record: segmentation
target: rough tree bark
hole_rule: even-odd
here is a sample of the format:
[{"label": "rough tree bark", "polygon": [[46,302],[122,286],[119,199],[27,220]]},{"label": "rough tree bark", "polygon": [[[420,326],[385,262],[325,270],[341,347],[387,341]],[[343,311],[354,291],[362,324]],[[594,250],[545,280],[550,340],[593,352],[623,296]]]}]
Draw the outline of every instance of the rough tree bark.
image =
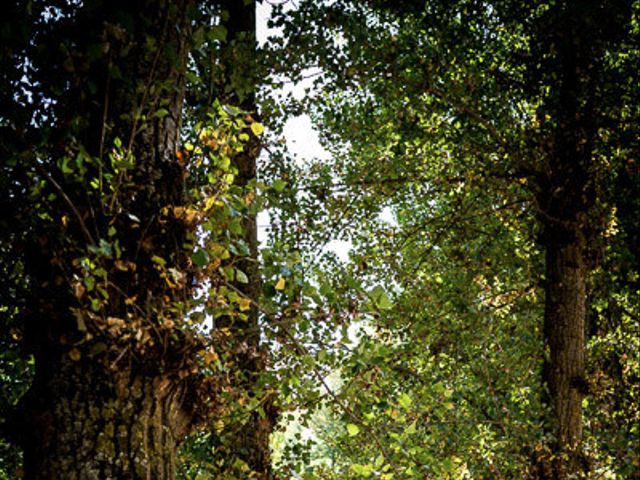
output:
[{"label": "rough tree bark", "polygon": [[[111,214],[87,202],[82,189],[54,171],[41,173],[56,187],[55,193],[66,200],[61,210],[71,217],[69,229],[62,233],[42,234],[29,248],[24,267],[32,282],[30,308],[24,312],[27,342],[35,357],[35,381],[22,401],[14,424],[14,435],[22,444],[25,456],[25,479],[131,479],[162,480],[174,478],[176,448],[191,425],[190,387],[179,370],[182,343],[159,338],[132,354],[133,343],[103,333],[131,320],[131,299],[136,299],[139,311],[145,310],[140,323],[152,325],[159,311],[145,308],[170,293],[150,262],[151,253],[171,260],[174,265],[186,264],[175,245],[181,245],[189,228],[179,222],[159,221],[161,207],[184,202],[184,173],[174,156],[178,145],[185,87],[184,77],[190,26],[188,11],[195,4],[190,0],[153,0],[99,1],[84,2],[74,13],[50,27],[51,42],[42,41],[45,60],[38,66],[45,73],[47,53],[52,58],[50,81],[59,83],[44,93],[55,100],[51,154],[64,156],[70,145],[80,145],[91,155],[103,159],[117,137],[136,160],[130,177],[137,190],[127,198],[118,198],[119,208]],[[126,267],[119,288],[104,287],[109,299],[92,325],[82,327],[93,334],[93,346],[122,340],[120,353],[109,357],[82,346],[86,338],[71,310],[79,304],[67,283],[72,241],[80,252],[98,240],[110,225],[118,229],[122,265],[136,264],[136,268]],[[69,53],[63,65],[56,65],[61,49],[63,44]],[[162,107],[164,115],[154,115]]]},{"label": "rough tree bark", "polygon": [[[593,83],[586,66],[579,63],[585,61],[578,42],[567,32],[567,38],[560,36],[559,84],[555,115],[557,122],[548,168],[540,191],[541,219],[544,231],[542,243],[546,251],[545,262],[545,291],[544,334],[546,349],[545,381],[550,395],[551,419],[547,426],[556,439],[544,476],[559,480],[581,473],[587,468],[581,452],[582,428],[582,401],[586,393],[585,362],[586,281],[592,265],[588,258],[588,244],[594,238],[596,221],[590,218],[596,201],[597,181],[595,177],[593,153],[595,120],[589,106],[587,90]],[[576,33],[569,22],[565,27],[568,32]]]},{"label": "rough tree bark", "polygon": [[581,458],[580,445],[582,438],[582,401],[586,393],[585,364],[586,281],[589,270],[585,256],[587,250],[584,237],[580,232],[576,232],[565,242],[547,242],[546,261],[544,329],[545,340],[548,347],[548,355],[545,378],[549,390],[551,407],[553,411],[554,427],[552,431],[556,438],[554,453],[555,457],[546,475],[555,479],[564,479],[570,474],[580,472],[586,468]]},{"label": "rough tree bark", "polygon": [[149,378],[126,370],[108,374],[102,368],[65,359],[53,368],[45,387],[37,390],[38,397],[30,398],[28,416],[29,441],[25,445],[25,479],[43,479],[96,480],[121,478],[142,479],[171,479],[175,477],[175,465],[176,447],[188,431],[189,417],[184,412],[182,404],[185,390],[159,377]]}]

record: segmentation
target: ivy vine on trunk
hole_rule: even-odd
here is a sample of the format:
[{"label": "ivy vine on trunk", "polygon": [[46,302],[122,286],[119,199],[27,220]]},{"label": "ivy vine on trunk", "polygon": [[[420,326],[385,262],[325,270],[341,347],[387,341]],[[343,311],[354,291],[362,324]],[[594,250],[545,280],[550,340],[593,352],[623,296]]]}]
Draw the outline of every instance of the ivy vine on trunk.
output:
[{"label": "ivy vine on trunk", "polygon": [[[7,434],[24,449],[26,478],[88,478],[175,479],[177,448],[189,432],[219,412],[218,393],[233,389],[214,361],[221,344],[215,334],[203,335],[203,310],[212,315],[222,308],[197,298],[196,291],[201,283],[218,281],[221,274],[211,266],[220,247],[198,229],[206,222],[220,238],[235,240],[223,230],[231,214],[225,210],[238,169],[229,167],[229,157],[246,149],[253,120],[237,108],[232,117],[208,98],[209,125],[200,124],[191,135],[181,134],[190,57],[205,41],[215,55],[221,41],[215,35],[192,37],[194,24],[213,30],[223,11],[219,2],[152,0],[114,1],[93,0],[82,2],[19,2],[14,17],[32,36],[17,28],[9,49],[3,50],[3,65],[26,69],[24,78],[3,75],[3,91],[28,92],[8,99],[17,116],[2,122],[7,194],[2,200],[15,211],[10,252],[23,267],[24,298],[20,300],[20,331],[26,350],[35,357],[35,379],[6,426]],[[255,260],[255,223],[248,223],[252,255]],[[194,138],[198,145],[183,145],[185,137]],[[236,295],[233,300],[244,306],[249,300]],[[257,468],[268,469],[267,461],[261,461]],[[225,270],[237,276],[232,265]]]}]

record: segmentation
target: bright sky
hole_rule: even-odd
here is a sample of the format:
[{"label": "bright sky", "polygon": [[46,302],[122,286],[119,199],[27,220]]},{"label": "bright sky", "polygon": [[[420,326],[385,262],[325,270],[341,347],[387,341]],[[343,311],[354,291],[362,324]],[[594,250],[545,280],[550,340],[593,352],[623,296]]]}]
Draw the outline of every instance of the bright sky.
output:
[{"label": "bright sky", "polygon": [[[290,119],[286,122],[283,132],[288,150],[301,162],[316,158],[329,159],[329,153],[320,145],[318,133],[313,127],[310,117],[306,114]],[[256,18],[257,39],[260,44],[264,43],[269,36],[278,35],[278,30],[267,28],[267,21],[273,8],[268,1],[257,3]],[[335,253],[343,261],[347,260],[351,244],[345,241],[333,240],[328,243],[326,248]],[[304,88],[309,86],[311,79],[306,84],[302,82],[285,86],[279,94],[283,96],[292,95],[297,98],[301,98],[304,94]],[[261,243],[265,241],[268,233],[268,228],[270,221],[268,212],[261,212],[258,217],[258,235]]]}]

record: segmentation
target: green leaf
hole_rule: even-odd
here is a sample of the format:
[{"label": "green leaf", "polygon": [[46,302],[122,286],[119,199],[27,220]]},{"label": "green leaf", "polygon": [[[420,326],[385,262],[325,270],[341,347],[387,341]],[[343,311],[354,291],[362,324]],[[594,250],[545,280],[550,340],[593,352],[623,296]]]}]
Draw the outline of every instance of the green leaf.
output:
[{"label": "green leaf", "polygon": [[162,118],[163,118],[169,114],[169,112],[168,110],[164,108],[159,108],[154,114],[154,116],[161,119]]},{"label": "green leaf", "polygon": [[371,298],[377,308],[383,310],[389,309],[394,305],[382,286],[376,286],[370,293]]},{"label": "green leaf", "polygon": [[352,471],[358,475],[364,477],[370,477],[372,473],[372,466],[369,464],[364,465],[360,464],[355,464],[351,466]]},{"label": "green leaf", "polygon": [[287,186],[287,182],[283,180],[279,179],[277,179],[273,181],[272,186],[277,192],[281,193]]},{"label": "green leaf", "polygon": [[211,28],[209,35],[210,40],[217,40],[222,41],[226,40],[227,34],[227,28],[222,25],[216,25]]},{"label": "green leaf", "polygon": [[403,409],[408,410],[412,403],[413,403],[411,398],[407,393],[403,393],[399,396],[398,401],[398,403]]},{"label": "green leaf", "polygon": [[236,243],[236,247],[238,251],[242,256],[246,256],[250,255],[250,251],[249,247],[246,242],[242,239],[238,239]]},{"label": "green leaf", "polygon": [[209,255],[207,251],[203,249],[200,249],[193,253],[191,258],[194,264],[199,267],[203,267],[207,265],[209,261]]},{"label": "green leaf", "polygon": [[95,278],[91,276],[84,278],[84,281],[83,281],[88,291],[92,291],[94,289],[95,285]]},{"label": "green leaf", "polygon": [[325,350],[320,350],[317,354],[317,358],[319,362],[325,362],[327,361],[329,357],[327,351]]},{"label": "green leaf", "polygon": [[96,312],[100,310],[100,300],[96,298],[92,298],[90,301],[92,310]]},{"label": "green leaf", "polygon": [[236,279],[239,283],[248,284],[249,282],[249,280],[246,274],[242,270],[236,269]]},{"label": "green leaf", "polygon": [[204,39],[205,31],[204,27],[199,27],[193,31],[192,36],[193,43],[196,48],[198,48],[204,43]]},{"label": "green leaf", "polygon": [[231,233],[235,235],[241,235],[243,232],[243,227],[240,220],[236,219],[229,224],[228,228]]},{"label": "green leaf", "polygon": [[355,424],[351,424],[351,423],[346,426],[349,436],[353,437],[358,435],[360,431],[360,428]]},{"label": "green leaf", "polygon": [[226,280],[229,281],[233,281],[235,280],[236,270],[233,266],[227,266],[222,268],[222,271]]},{"label": "green leaf", "polygon": [[151,258],[151,260],[155,263],[159,264],[159,265],[164,267],[166,264],[166,260],[159,256],[155,255],[154,254]]},{"label": "green leaf", "polygon": [[411,435],[415,433],[416,433],[417,430],[416,425],[417,421],[414,421],[406,428],[404,433],[407,435]]},{"label": "green leaf", "polygon": [[60,164],[60,168],[63,174],[69,174],[73,173],[73,169],[70,166],[70,158],[65,156]]},{"label": "green leaf", "polygon": [[227,156],[221,156],[219,160],[218,165],[221,170],[225,171],[225,172],[229,170],[230,164],[231,162],[229,157]]}]

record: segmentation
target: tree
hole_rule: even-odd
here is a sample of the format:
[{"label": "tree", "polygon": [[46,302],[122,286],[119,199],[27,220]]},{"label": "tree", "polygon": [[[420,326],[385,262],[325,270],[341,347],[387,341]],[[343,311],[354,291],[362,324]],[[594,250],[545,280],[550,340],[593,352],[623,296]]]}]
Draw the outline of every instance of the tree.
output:
[{"label": "tree", "polygon": [[[245,276],[236,278],[230,283],[232,288],[251,301],[246,310],[246,318],[240,320],[228,315],[218,315],[214,320],[215,328],[232,330],[234,375],[234,388],[241,393],[240,399],[233,398],[225,430],[212,436],[208,433],[194,440],[196,444],[207,445],[202,457],[196,454],[196,460],[201,459],[210,464],[207,472],[214,477],[239,478],[253,472],[261,478],[271,478],[271,464],[269,446],[269,436],[275,420],[273,392],[266,379],[267,351],[260,341],[261,325],[260,299],[262,294],[262,274],[259,261],[256,215],[261,200],[257,197],[257,161],[262,144],[257,135],[253,135],[242,150],[234,153],[231,159],[237,170],[235,184],[240,190],[240,197],[253,208],[251,212],[244,216],[242,223],[241,253],[231,253],[231,260]],[[207,85],[225,105],[232,106],[246,112],[252,112],[252,118],[257,118],[256,91],[258,87],[258,72],[255,7],[254,2],[221,1],[222,12],[220,26],[222,40],[217,61],[212,63],[202,62],[205,69],[198,72],[202,84]],[[215,451],[217,459],[214,465],[206,461],[211,449]],[[212,53],[209,45],[204,54],[207,59]]]},{"label": "tree", "polygon": [[[440,287],[415,288],[424,266],[413,268],[413,279],[399,280],[407,264],[391,255],[412,236],[424,235],[426,240],[413,242],[414,261],[423,262],[427,251],[432,262],[440,257],[454,259],[473,247],[473,224],[467,216],[483,212],[521,241],[523,234],[545,252],[544,272],[528,271],[530,287],[513,290],[524,293],[540,281],[544,292],[544,348],[544,380],[550,412],[545,417],[547,453],[540,455],[543,466],[535,474],[543,478],[565,478],[590,469],[582,450],[582,404],[588,389],[585,362],[588,281],[598,261],[616,200],[609,193],[615,177],[608,172],[630,162],[630,153],[637,148],[631,111],[637,111],[637,90],[628,75],[638,54],[636,2],[589,2],[575,5],[564,2],[345,2],[322,5],[305,4],[289,18],[281,17],[289,39],[282,49],[289,66],[298,58],[300,72],[311,65],[323,69],[316,88],[322,92],[311,101],[319,126],[338,159],[335,169],[345,186],[328,210],[346,210],[358,219],[366,208],[375,215],[382,205],[392,205],[401,228],[392,231],[387,265],[397,262],[388,284],[395,280],[407,295],[433,296]],[[537,254],[527,241],[531,265],[537,266]],[[517,274],[507,278],[508,285],[523,285]],[[360,241],[361,222],[351,235]],[[525,226],[536,217],[536,232]],[[459,239],[452,239],[449,232],[463,232]],[[386,243],[378,239],[367,244],[373,247]]]},{"label": "tree", "polygon": [[[212,415],[222,415],[220,406],[233,387],[224,368],[242,368],[249,377],[260,364],[233,366],[233,351],[222,352],[224,332],[214,330],[211,337],[202,335],[205,313],[240,318],[252,300],[244,292],[213,298],[195,294],[200,285],[225,283],[251,275],[255,286],[255,270],[242,271],[246,256],[255,255],[255,246],[241,240],[257,207],[244,202],[249,179],[241,175],[240,185],[233,185],[238,168],[230,163],[261,130],[246,111],[210,106],[221,92],[209,89],[204,97],[194,72],[205,44],[210,46],[208,72],[215,73],[221,43],[219,18],[226,14],[218,2],[172,1],[13,2],[3,23],[2,78],[2,205],[13,213],[3,218],[2,265],[12,292],[1,301],[7,320],[17,318],[17,338],[23,335],[26,352],[35,357],[35,378],[5,427],[8,435],[24,449],[25,478],[174,478],[176,449],[188,432]],[[221,269],[217,268],[231,247],[240,252]],[[186,97],[189,102],[188,132],[181,132]],[[267,469],[267,461],[261,456],[251,467]],[[264,435],[257,440],[255,448],[264,454]],[[225,366],[215,362],[224,353]],[[239,14],[248,15],[250,5]]]}]

